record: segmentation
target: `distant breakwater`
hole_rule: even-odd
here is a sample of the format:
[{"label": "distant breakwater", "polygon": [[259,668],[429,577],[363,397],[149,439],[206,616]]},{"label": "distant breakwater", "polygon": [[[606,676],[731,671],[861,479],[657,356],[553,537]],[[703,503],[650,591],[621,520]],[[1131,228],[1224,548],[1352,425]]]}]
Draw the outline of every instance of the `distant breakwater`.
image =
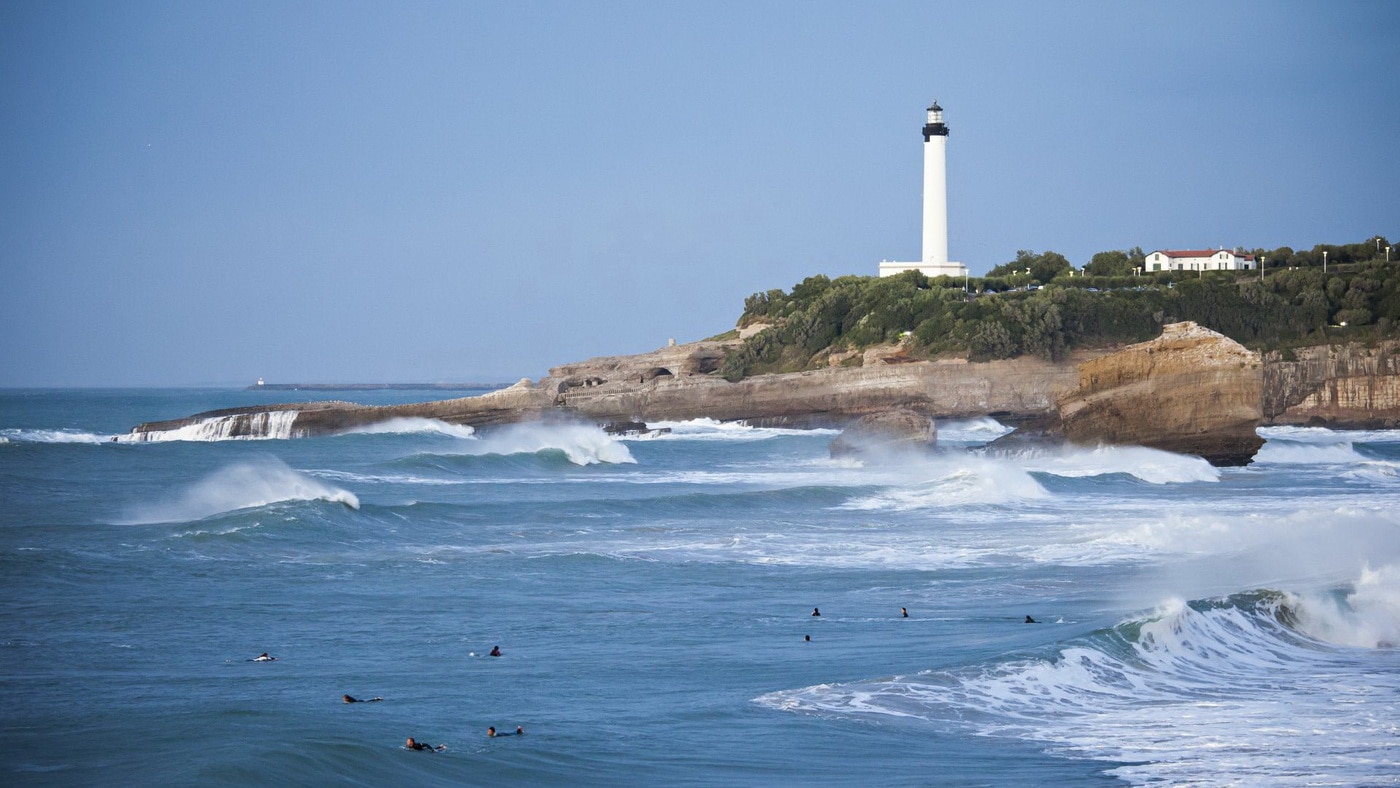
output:
[{"label": "distant breakwater", "polygon": [[246,390],[252,391],[262,390],[279,391],[361,391],[384,390],[433,390],[440,391],[493,390],[506,387],[509,383],[318,383],[265,383],[249,385]]}]

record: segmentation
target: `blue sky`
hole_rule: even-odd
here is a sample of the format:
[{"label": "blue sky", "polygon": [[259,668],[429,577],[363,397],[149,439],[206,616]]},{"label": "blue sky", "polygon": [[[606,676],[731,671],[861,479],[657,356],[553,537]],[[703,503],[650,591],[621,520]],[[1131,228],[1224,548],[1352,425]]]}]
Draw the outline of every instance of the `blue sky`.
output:
[{"label": "blue sky", "polygon": [[10,2],[0,17],[0,386],[243,384],[252,382],[503,381],[543,376],[551,365],[703,338],[731,328],[747,295],[822,274],[874,274],[879,260],[918,258],[923,108],[937,98],[949,125],[950,255],[980,274],[1024,249],[1058,251],[1080,265],[1103,249],[1335,244],[1400,233],[1400,70],[1395,67],[1400,2],[884,2],[478,2]]}]

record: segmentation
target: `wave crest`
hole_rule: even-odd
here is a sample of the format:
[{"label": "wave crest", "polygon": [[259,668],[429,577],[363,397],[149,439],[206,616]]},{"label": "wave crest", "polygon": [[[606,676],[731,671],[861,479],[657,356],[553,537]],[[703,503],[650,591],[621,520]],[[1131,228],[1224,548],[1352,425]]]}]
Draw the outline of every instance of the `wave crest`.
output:
[{"label": "wave crest", "polygon": [[340,503],[357,510],[360,504],[358,499],[352,492],[325,484],[290,468],[279,460],[269,459],[256,463],[241,463],[224,468],[195,483],[172,500],[139,508],[128,522],[135,524],[194,521],[237,510],[255,508],[288,501],[323,501]]},{"label": "wave crest", "polygon": [[526,423],[511,425],[489,432],[470,442],[464,443],[461,448],[462,453],[473,455],[488,455],[534,454],[549,451],[561,451],[571,462],[579,466],[603,463],[614,464],[630,464],[636,462],[627,446],[598,427],[580,424],[550,424]]}]

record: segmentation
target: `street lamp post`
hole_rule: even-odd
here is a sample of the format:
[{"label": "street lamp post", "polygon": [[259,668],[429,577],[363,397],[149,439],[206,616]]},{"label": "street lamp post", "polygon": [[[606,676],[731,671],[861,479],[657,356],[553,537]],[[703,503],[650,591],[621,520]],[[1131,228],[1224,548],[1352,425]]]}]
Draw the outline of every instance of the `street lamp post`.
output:
[{"label": "street lamp post", "polygon": [[1260,261],[1259,270],[1261,283],[1264,279],[1264,268],[1267,258],[1266,256],[1260,256]]},{"label": "street lamp post", "polygon": [[1323,254],[1324,260],[1324,275],[1327,271],[1327,263],[1328,251],[1324,250]]}]

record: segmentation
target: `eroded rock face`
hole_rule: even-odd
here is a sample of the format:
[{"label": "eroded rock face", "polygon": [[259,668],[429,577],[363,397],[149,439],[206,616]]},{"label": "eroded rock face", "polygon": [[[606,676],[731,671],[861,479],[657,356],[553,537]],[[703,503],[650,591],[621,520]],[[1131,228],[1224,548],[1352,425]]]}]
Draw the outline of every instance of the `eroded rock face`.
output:
[{"label": "eroded rock face", "polygon": [[830,445],[829,450],[832,457],[854,456],[867,457],[927,449],[935,446],[937,433],[934,421],[927,414],[905,409],[865,415],[850,425]]},{"label": "eroded rock face", "polygon": [[1355,344],[1299,348],[1289,352],[1287,361],[1281,352],[1271,352],[1265,359],[1263,408],[1266,420],[1275,424],[1322,424],[1333,428],[1390,429],[1400,427],[1400,343],[1392,340],[1369,347]]},{"label": "eroded rock face", "polygon": [[1079,364],[1079,386],[1060,398],[1058,430],[1068,441],[1079,444],[1138,445],[1200,456],[1217,465],[1246,465],[1264,441],[1255,432],[1262,419],[1263,364],[1259,355],[1226,337],[1192,322],[1165,325],[1161,337]]}]

